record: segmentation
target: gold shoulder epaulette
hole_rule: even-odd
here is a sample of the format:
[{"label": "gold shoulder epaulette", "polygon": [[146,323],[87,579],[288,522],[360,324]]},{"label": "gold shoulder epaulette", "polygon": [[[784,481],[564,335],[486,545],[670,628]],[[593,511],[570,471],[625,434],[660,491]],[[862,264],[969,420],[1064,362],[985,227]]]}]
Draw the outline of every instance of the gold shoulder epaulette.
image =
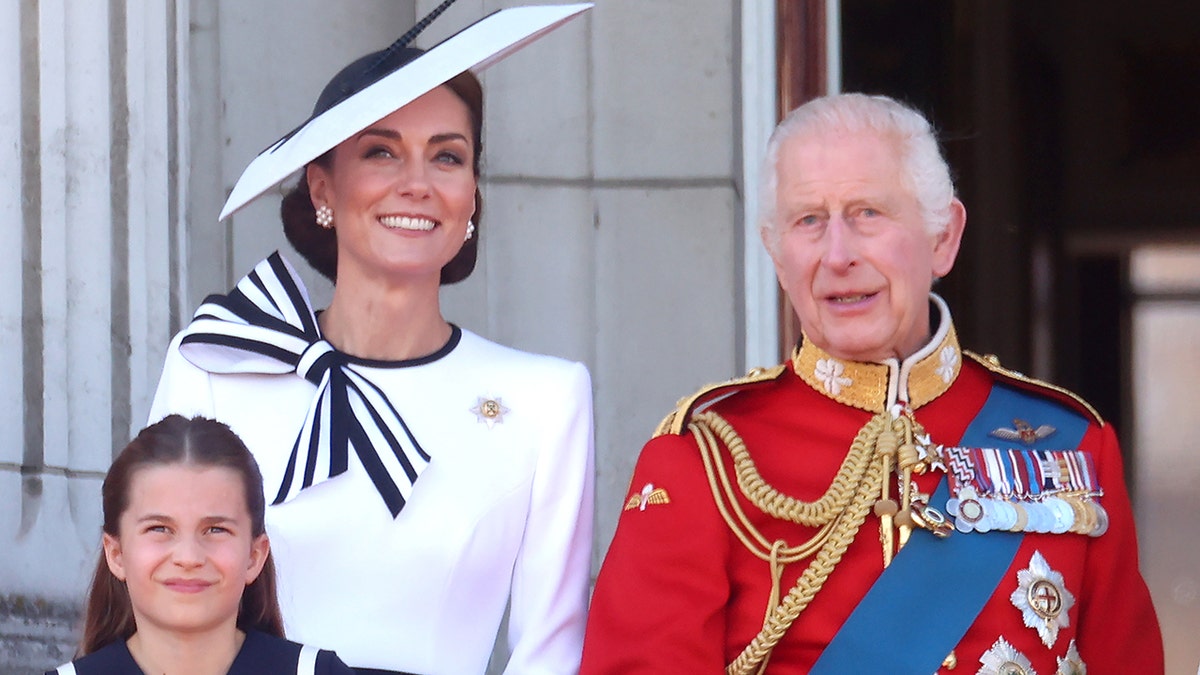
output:
[{"label": "gold shoulder epaulette", "polygon": [[744,386],[776,379],[787,369],[787,364],[782,364],[767,368],[754,368],[745,376],[703,387],[695,393],[679,400],[675,409],[662,420],[654,432],[655,437],[667,434],[682,435],[693,410],[698,406],[722,395],[729,394]]},{"label": "gold shoulder epaulette", "polygon": [[1023,389],[1039,391],[1091,418],[1102,426],[1106,423],[1099,413],[1085,400],[1073,392],[1053,384],[1027,376],[1019,372],[1007,369],[1000,365],[999,359],[994,355],[981,355],[963,349],[963,354],[969,357],[1002,379],[1006,380]]}]

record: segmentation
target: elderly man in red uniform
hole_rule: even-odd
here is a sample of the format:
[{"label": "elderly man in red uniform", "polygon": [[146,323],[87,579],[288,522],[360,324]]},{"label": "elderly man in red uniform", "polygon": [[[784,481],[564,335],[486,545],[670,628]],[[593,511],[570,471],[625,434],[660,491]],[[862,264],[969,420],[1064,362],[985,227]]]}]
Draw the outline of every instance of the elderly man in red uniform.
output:
[{"label": "elderly man in red uniform", "polygon": [[765,167],[763,239],[802,326],[803,338],[788,363],[701,391],[681,402],[641,453],[616,534],[596,584],[584,648],[583,675],[655,673],[985,673],[991,675],[1163,672],[1160,630],[1138,564],[1134,526],[1115,433],[1089,405],[1065,390],[1019,375],[960,348],[948,308],[930,286],[952,269],[966,218],[929,124],[920,114],[888,98],[846,94],[817,99],[793,111],[772,136]]}]

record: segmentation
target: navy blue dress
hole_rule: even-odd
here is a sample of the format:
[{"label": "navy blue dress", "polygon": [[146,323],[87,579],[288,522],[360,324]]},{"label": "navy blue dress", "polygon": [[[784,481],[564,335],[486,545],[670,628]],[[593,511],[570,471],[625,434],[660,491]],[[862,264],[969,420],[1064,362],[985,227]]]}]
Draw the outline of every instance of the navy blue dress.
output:
[{"label": "navy blue dress", "polygon": [[[315,667],[302,673],[298,670],[303,645],[259,632],[252,631],[247,633],[243,644],[226,675],[261,675],[267,673],[310,675],[353,675],[353,671],[340,660],[334,652],[320,649],[316,654]],[[53,671],[47,671],[46,675],[70,674],[81,675],[145,675],[133,659],[124,640],[119,640],[91,654],[80,658]]]}]

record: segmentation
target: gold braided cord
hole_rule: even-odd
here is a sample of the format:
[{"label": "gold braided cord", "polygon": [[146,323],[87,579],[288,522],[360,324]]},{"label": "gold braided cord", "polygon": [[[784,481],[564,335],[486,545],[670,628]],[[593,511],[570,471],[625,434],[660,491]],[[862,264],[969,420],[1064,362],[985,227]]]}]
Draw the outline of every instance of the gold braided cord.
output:
[{"label": "gold braided cord", "polygon": [[734,460],[739,486],[748,499],[768,515],[809,527],[819,527],[830,522],[844,511],[856,486],[862,481],[874,452],[873,446],[859,448],[851,447],[831,484],[824,494],[814,502],[805,502],[781,493],[762,479],[742,440],[726,421],[720,435]]},{"label": "gold braided cord", "polygon": [[[887,476],[882,462],[877,461],[879,436],[891,430],[892,418],[887,412],[876,415],[857,434],[843,463],[829,489],[816,503],[806,503],[781,495],[762,480],[732,425],[715,413],[707,412],[696,416],[689,426],[699,446],[716,504],[726,523],[751,553],[771,563],[772,595],[762,630],[725,670],[730,675],[744,675],[763,671],[773,649],[799,615],[817,594],[854,539],[879,495]],[[721,444],[728,449],[733,459],[743,493],[758,507],[776,517],[820,528],[816,535],[798,547],[788,547],[782,542],[769,542],[753,525],[739,506],[728,480],[720,454]],[[779,600],[779,586],[783,565],[814,555],[812,560],[785,597]]]},{"label": "gold braided cord", "polygon": [[[750,672],[767,657],[800,614],[811,602],[841,559],[867,517],[886,477],[881,463],[872,462],[868,469],[867,474],[859,485],[847,510],[839,517],[837,526],[825,546],[820,550],[789,592],[765,619],[763,628],[726,670],[730,675]],[[876,435],[878,425],[868,424],[856,437],[854,445],[873,445],[871,436]],[[881,416],[885,424],[889,421],[887,414]]]},{"label": "gold braided cord", "polygon": [[708,412],[694,417],[689,427],[697,441],[717,507],[730,528],[748,550],[757,557],[772,564],[772,575],[778,577],[782,570],[775,568],[776,563],[781,566],[807,558],[817,551],[828,538],[834,520],[819,525],[818,533],[798,547],[787,547],[784,541],[771,542],[764,537],[746,515],[738,501],[721,457],[721,445],[714,434],[714,427],[725,439],[731,436],[736,442],[741,443],[730,424],[714,412]]},{"label": "gold braided cord", "polygon": [[811,602],[841,559],[867,517],[875,498],[875,492],[884,478],[882,467],[876,464],[868,473],[868,477],[861,486],[848,510],[839,521],[839,526],[828,541],[801,575],[796,584],[765,619],[763,627],[751,642],[733,662],[725,670],[731,675],[751,672],[755,665],[767,657],[801,613]]}]

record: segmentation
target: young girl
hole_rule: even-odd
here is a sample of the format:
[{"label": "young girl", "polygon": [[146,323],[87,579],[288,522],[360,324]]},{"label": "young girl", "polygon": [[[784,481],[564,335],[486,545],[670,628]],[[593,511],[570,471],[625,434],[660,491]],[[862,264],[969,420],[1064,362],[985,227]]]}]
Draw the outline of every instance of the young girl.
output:
[{"label": "young girl", "polygon": [[207,418],[172,415],[144,429],[115,459],[102,486],[103,550],[96,567],[87,604],[81,658],[57,668],[60,675],[224,674],[281,673],[352,674],[335,654],[284,640],[275,587],[275,573],[264,525],[264,500],[260,470],[241,440],[226,425]]}]

